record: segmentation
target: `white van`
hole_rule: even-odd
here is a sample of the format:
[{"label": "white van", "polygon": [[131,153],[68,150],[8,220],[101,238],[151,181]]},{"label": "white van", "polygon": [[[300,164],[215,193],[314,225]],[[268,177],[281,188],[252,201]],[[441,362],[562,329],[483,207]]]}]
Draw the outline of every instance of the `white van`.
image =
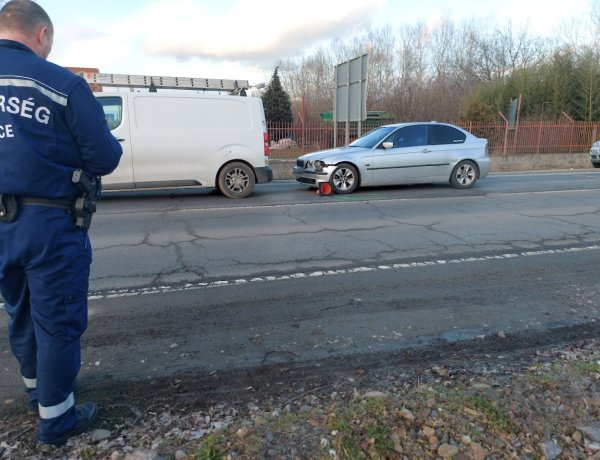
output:
[{"label": "white van", "polygon": [[110,128],[123,147],[123,155],[119,165],[113,173],[103,178],[104,190],[185,187],[216,187],[226,196],[232,198],[243,198],[251,193],[256,183],[265,183],[272,180],[273,174],[268,162],[268,137],[262,102],[260,98],[207,93],[197,94],[186,91],[163,92],[95,93],[103,108]]}]

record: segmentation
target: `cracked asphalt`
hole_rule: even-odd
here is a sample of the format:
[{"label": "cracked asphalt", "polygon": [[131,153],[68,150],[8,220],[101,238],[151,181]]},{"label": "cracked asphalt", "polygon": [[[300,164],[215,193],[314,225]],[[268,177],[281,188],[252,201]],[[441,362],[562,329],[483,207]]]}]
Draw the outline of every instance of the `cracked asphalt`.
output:
[{"label": "cracked asphalt", "polygon": [[110,195],[102,202],[93,226],[94,262],[91,283],[92,292],[120,288],[131,288],[280,273],[311,269],[327,269],[431,256],[501,251],[574,245],[597,241],[598,208],[596,204],[599,173],[587,172],[574,175],[493,176],[479,183],[475,190],[462,191],[441,187],[401,187],[385,189],[366,189],[349,196],[320,197],[312,191],[289,181],[259,188],[259,192],[242,203],[226,201],[216,193],[202,192],[192,195]]},{"label": "cracked asphalt", "polygon": [[[433,186],[363,189],[350,196],[322,196],[294,182],[276,182],[257,187],[256,193],[246,200],[229,200],[212,191],[173,191],[105,194],[91,229],[94,257],[90,288],[90,324],[83,341],[82,387],[112,387],[116,394],[122,382],[169,382],[181,375],[210,376],[257,370],[283,366],[323,372],[348,363],[392,362],[399,353],[422,349],[442,351],[461,342],[506,339],[507,349],[526,342],[528,336],[561,338],[569,331],[594,329],[600,309],[600,173],[589,170],[533,174],[491,175],[470,191]],[[9,377],[0,383],[0,410],[14,410],[21,401],[19,377],[4,333],[0,337],[3,373]],[[6,315],[0,315],[0,328],[6,329]]]}]

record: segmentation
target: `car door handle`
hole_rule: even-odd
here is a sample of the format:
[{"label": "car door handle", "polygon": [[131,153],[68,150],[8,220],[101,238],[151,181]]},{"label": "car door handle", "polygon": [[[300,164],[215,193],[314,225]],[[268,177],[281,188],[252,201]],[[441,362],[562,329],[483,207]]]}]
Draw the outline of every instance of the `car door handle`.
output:
[{"label": "car door handle", "polygon": [[115,139],[119,142],[123,142],[126,140],[123,138],[117,138]]},{"label": "car door handle", "polygon": [[431,151],[431,149],[426,148],[422,150],[422,153],[430,153]]}]

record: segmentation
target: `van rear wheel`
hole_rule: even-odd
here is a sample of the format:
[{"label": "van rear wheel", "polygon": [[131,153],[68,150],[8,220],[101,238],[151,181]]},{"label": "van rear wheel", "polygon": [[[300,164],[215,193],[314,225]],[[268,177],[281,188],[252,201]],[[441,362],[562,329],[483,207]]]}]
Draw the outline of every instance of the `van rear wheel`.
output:
[{"label": "van rear wheel", "polygon": [[221,193],[230,198],[244,198],[250,195],[254,188],[255,182],[255,178],[254,173],[250,167],[243,163],[239,162],[234,162],[224,166],[220,172],[218,178],[218,186]]}]

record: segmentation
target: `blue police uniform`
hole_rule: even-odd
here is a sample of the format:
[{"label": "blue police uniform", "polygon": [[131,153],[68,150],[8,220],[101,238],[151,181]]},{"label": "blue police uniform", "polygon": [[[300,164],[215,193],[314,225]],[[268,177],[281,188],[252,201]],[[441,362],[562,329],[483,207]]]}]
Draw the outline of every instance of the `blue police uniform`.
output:
[{"label": "blue police uniform", "polygon": [[0,40],[0,193],[16,196],[21,203],[14,222],[0,222],[0,290],[5,302],[4,306],[9,315],[9,332],[11,347],[19,363],[30,405],[36,408],[40,416],[38,438],[44,442],[52,442],[73,428],[77,420],[73,394],[74,382],[80,368],[80,338],[87,326],[87,296],[91,249],[86,231],[74,225],[72,212],[53,203],[73,202],[79,192],[71,179],[74,169],[81,169],[89,176],[106,175],[116,169],[122,153],[120,145],[110,132],[101,107],[84,80],[65,69],[40,58],[27,46],[11,40]]}]

